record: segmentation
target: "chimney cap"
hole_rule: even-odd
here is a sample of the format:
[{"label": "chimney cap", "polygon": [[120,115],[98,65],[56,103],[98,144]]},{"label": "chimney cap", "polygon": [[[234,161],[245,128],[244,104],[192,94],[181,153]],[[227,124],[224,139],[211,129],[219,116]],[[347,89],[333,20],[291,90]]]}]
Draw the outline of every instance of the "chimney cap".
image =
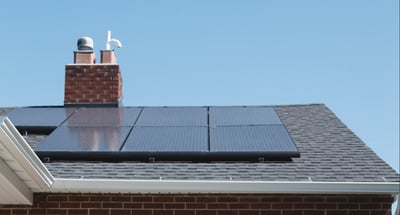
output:
[{"label": "chimney cap", "polygon": [[93,41],[93,39],[89,37],[82,37],[78,39],[77,43],[77,47],[79,51],[92,51],[94,46]]}]

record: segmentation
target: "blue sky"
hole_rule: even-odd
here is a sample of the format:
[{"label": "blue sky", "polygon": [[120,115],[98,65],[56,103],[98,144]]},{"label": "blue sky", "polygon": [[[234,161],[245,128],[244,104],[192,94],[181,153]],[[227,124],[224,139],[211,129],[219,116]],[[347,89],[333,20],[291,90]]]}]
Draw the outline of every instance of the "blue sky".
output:
[{"label": "blue sky", "polygon": [[1,66],[0,77],[0,107],[40,105],[63,105],[64,65],[72,62],[77,39],[87,35],[94,39],[96,55],[105,47],[107,29],[112,31],[113,37],[121,41],[124,47],[115,51],[122,69],[124,85],[124,104],[132,106],[173,105],[266,105],[324,103],[371,148],[399,172],[399,2],[394,0],[376,1],[349,0],[321,1],[268,1],[264,0],[238,1],[233,0],[165,1],[154,1],[26,1],[4,1],[0,9]]}]

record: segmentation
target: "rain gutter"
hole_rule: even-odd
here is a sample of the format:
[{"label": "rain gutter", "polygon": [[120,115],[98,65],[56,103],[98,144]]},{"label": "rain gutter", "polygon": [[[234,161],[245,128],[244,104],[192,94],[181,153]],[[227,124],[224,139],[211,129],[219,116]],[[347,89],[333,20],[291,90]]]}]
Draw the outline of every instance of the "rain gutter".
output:
[{"label": "rain gutter", "polygon": [[384,194],[395,194],[399,192],[400,183],[396,182],[315,182],[283,181],[228,181],[198,180],[128,180],[106,179],[55,179],[54,183],[51,189],[52,192],[90,192],[113,193],[270,193],[293,194]]}]

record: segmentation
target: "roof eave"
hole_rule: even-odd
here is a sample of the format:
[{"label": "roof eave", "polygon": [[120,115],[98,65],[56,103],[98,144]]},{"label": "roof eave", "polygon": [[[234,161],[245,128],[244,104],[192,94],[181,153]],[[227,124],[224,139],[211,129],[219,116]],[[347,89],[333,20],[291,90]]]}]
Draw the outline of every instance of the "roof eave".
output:
[{"label": "roof eave", "polygon": [[0,117],[0,197],[6,197],[4,198],[0,198],[0,204],[33,204],[33,192],[47,191],[52,185],[54,178],[33,151],[7,117]]},{"label": "roof eave", "polygon": [[[33,151],[7,117],[0,117],[0,204],[33,204],[33,192],[77,192],[81,193],[85,192],[96,193],[263,193],[312,194],[321,193],[325,194],[329,193],[336,194],[365,194],[369,193],[380,194],[394,194],[399,193],[400,182],[315,182],[309,181],[305,182],[287,181],[216,181],[210,180],[206,181],[196,180],[133,180],[111,179],[70,179],[54,178]],[[4,198],[2,197],[12,197],[14,198]]]},{"label": "roof eave", "polygon": [[[0,159],[0,204],[8,204],[31,205],[33,202],[33,193],[30,188],[26,185],[2,159]],[[1,140],[0,143],[1,145]]]}]

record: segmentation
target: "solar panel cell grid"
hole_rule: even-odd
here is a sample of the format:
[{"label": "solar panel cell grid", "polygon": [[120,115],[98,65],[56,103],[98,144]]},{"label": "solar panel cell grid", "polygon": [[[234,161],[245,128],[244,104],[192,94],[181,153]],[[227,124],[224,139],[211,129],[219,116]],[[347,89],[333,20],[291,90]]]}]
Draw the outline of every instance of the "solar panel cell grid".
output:
[{"label": "solar panel cell grid", "polygon": [[241,126],[223,127],[211,128],[211,151],[232,151],[236,152],[240,151],[247,152],[251,151],[256,152],[262,152],[279,151],[283,152],[288,151],[298,151],[283,125],[268,125],[266,126]]},{"label": "solar panel cell grid", "polygon": [[189,151],[193,152],[208,151],[208,136],[206,127],[135,127],[128,138],[122,151],[147,151],[151,152],[164,151],[177,151],[175,152]]},{"label": "solar panel cell grid", "polygon": [[210,107],[210,126],[224,126],[247,125],[263,125],[278,124],[282,124],[282,123],[275,111],[272,107]]},{"label": "solar panel cell grid", "polygon": [[207,121],[207,108],[201,107],[148,107],[144,108],[142,113],[136,124],[138,126],[208,126]]}]

